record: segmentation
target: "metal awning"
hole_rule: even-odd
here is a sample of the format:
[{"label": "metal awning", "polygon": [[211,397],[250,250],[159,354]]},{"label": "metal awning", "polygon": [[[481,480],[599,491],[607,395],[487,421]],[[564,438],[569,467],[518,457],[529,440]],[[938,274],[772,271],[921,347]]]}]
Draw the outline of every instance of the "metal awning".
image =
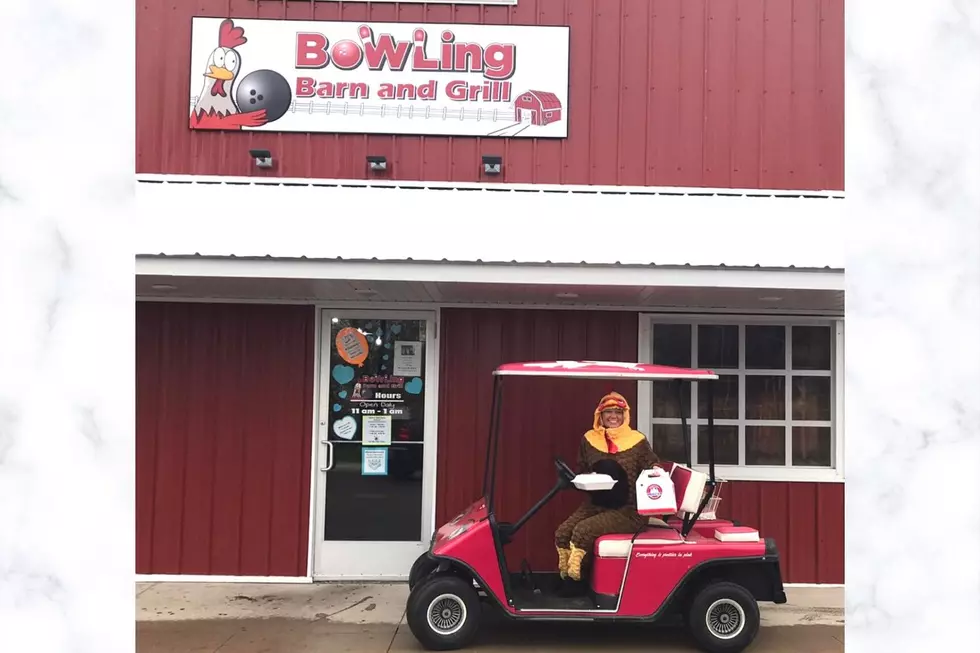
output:
[{"label": "metal awning", "polygon": [[727,194],[687,192],[584,190],[498,186],[450,187],[422,183],[376,184],[361,182],[303,184],[187,180],[137,184],[137,253],[151,255],[193,255],[353,261],[431,261],[569,265],[672,265],[780,268],[843,268],[842,201],[790,193],[761,195],[732,191]]}]

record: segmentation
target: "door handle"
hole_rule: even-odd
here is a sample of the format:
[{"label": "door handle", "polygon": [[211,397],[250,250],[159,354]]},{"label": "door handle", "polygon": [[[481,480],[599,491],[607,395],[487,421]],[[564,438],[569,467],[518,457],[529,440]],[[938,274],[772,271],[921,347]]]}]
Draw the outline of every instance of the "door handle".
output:
[{"label": "door handle", "polygon": [[327,459],[326,464],[320,467],[320,472],[326,472],[330,471],[333,467],[334,463],[334,456],[333,445],[331,441],[325,440],[321,440],[321,444],[326,445]]}]

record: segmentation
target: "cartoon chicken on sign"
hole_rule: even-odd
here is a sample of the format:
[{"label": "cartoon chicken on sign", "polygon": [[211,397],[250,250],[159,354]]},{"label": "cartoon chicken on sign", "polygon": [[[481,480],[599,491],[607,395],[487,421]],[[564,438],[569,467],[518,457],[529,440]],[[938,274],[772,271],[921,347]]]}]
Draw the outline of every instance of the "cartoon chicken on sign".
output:
[{"label": "cartoon chicken on sign", "polygon": [[204,74],[204,85],[190,114],[190,128],[195,129],[208,129],[231,130],[260,126],[268,122],[265,108],[242,113],[232,96],[233,84],[241,68],[241,56],[236,49],[247,42],[243,27],[236,27],[231,19],[224,19],[219,26],[218,47],[210,54]]}]

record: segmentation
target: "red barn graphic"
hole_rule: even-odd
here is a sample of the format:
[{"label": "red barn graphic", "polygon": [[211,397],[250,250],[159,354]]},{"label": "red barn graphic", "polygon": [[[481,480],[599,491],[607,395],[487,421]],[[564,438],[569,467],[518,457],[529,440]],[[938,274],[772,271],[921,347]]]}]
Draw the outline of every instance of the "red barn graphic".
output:
[{"label": "red barn graphic", "polygon": [[561,102],[554,93],[531,90],[528,90],[518,96],[515,105],[516,118],[522,122],[528,122],[537,126],[544,126],[561,120],[562,114]]}]

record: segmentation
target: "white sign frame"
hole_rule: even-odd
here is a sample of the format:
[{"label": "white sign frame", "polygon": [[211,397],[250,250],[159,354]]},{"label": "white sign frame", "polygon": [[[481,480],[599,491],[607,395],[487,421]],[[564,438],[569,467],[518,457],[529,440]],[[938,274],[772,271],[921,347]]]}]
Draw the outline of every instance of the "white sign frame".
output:
[{"label": "white sign frame", "polygon": [[255,18],[222,18],[196,16],[192,18],[188,106],[189,127],[194,130],[221,131],[264,131],[286,133],[335,133],[560,139],[569,137],[570,26],[456,23],[294,20]]}]

